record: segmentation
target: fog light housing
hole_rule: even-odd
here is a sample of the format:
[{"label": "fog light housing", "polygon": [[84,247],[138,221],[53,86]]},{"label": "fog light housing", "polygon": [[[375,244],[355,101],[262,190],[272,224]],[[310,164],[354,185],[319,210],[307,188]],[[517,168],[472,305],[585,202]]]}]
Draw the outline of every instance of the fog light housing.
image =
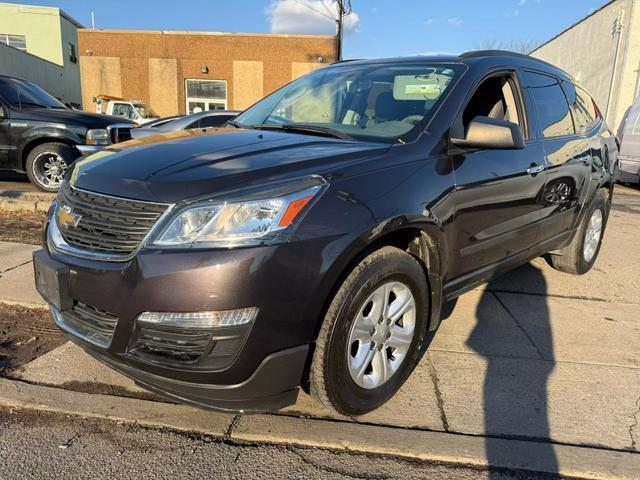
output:
[{"label": "fog light housing", "polygon": [[258,308],[254,307],[240,309],[217,311],[187,312],[144,312],[137,317],[137,321],[142,324],[189,329],[210,329],[242,326],[250,323],[254,321],[258,313]]}]

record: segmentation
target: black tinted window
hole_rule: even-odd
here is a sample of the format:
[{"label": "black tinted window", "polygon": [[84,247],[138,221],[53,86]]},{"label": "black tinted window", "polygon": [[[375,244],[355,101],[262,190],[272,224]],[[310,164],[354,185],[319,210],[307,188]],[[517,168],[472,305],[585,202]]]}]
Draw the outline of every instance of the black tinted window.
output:
[{"label": "black tinted window", "polygon": [[567,94],[568,99],[573,111],[574,118],[576,129],[579,134],[586,133],[594,127],[598,121],[599,116],[593,100],[585,91],[568,82],[562,82]]},{"label": "black tinted window", "polygon": [[565,95],[560,85],[556,79],[545,75],[528,72],[523,72],[525,87],[529,92],[535,108],[537,110],[541,133],[546,138],[570,135],[575,133],[572,117],[569,108]]},{"label": "black tinted window", "polygon": [[21,109],[23,108],[36,107],[66,109],[66,107],[37,85],[27,81],[8,79],[0,81],[0,96],[13,107]]},{"label": "black tinted window", "polygon": [[212,127],[219,127],[225,124],[226,122],[234,117],[233,115],[218,115],[202,118],[199,125],[201,128]]}]

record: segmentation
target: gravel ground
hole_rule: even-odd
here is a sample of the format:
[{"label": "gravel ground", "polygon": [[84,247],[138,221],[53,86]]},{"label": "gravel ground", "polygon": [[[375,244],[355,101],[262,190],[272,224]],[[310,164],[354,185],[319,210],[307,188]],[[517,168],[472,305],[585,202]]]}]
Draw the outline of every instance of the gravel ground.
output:
[{"label": "gravel ground", "polygon": [[14,305],[0,304],[0,376],[6,375],[12,370],[29,362],[63,344],[65,340],[59,329],[54,324],[48,311],[44,309],[35,309]]},{"label": "gravel ground", "polygon": [[43,212],[12,212],[0,210],[0,241],[20,243],[35,245],[41,245],[42,243],[44,224],[46,220],[46,214]]},{"label": "gravel ground", "polygon": [[218,441],[211,438],[60,415],[0,409],[0,476],[5,480],[18,479],[67,478],[176,478],[265,479],[407,479],[514,479],[549,478],[516,473],[479,471],[473,469],[408,461],[385,457],[377,457],[316,449],[262,445],[241,445]]}]

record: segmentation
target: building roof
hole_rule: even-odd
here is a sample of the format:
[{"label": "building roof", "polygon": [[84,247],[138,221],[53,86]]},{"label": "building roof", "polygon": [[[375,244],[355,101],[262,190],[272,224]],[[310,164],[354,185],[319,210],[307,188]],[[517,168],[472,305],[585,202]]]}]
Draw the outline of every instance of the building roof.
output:
[{"label": "building roof", "polygon": [[76,20],[61,9],[57,7],[42,6],[0,2],[0,6],[9,7],[13,7],[17,9],[24,10],[47,10],[66,19],[68,21],[77,27],[81,29],[85,27]]},{"label": "building roof", "polygon": [[146,34],[179,35],[225,36],[242,36],[276,38],[336,38],[332,35],[320,35],[298,34],[278,34],[256,33],[230,32],[198,31],[185,31],[163,30],[133,30],[111,29],[84,29],[81,33],[132,34]]},{"label": "building roof", "polygon": [[595,9],[583,18],[572,24],[562,31],[550,39],[546,41],[539,45],[530,52],[530,55],[553,41],[578,25],[584,22],[604,9],[619,0],[609,0],[598,8]]}]

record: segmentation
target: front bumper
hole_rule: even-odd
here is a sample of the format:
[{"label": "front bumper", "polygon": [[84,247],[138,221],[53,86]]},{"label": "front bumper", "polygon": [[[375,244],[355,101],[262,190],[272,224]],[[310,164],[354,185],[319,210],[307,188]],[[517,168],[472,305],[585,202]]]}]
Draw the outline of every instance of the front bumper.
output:
[{"label": "front bumper", "polygon": [[[41,250],[34,253],[40,263],[54,263],[65,271],[60,290],[62,298],[50,304],[60,305],[64,315],[81,306],[107,312],[116,325],[107,341],[97,342],[61,321],[55,308],[52,312],[57,324],[76,342],[96,358],[133,379],[145,388],[179,401],[217,410],[251,412],[268,411],[294,403],[301,383],[311,341],[322,305],[319,285],[323,278],[320,252],[310,256],[309,252],[327,245],[321,240],[293,244],[219,251],[174,251],[142,250],[127,262],[110,262],[83,258],[55,251]],[[144,311],[167,312],[219,311],[256,306],[259,313],[231,361],[224,365],[199,362],[191,365],[152,361],[137,355],[131,348],[137,335],[136,318]]]},{"label": "front bumper", "polygon": [[624,157],[620,156],[618,164],[617,176],[616,180],[619,182],[640,183],[640,159],[632,157]]},{"label": "front bumper", "polygon": [[75,145],[76,149],[80,152],[81,155],[83,155],[99,151],[105,148],[107,146],[90,145],[79,144]]},{"label": "front bumper", "polygon": [[[65,331],[72,341],[80,346],[94,358],[133,380],[139,386],[171,400],[205,409],[229,413],[253,413],[268,412],[280,409],[295,403],[298,395],[300,381],[308,353],[308,344],[277,352],[264,359],[252,375],[241,383],[229,385],[194,383],[177,380],[153,374],[141,369],[133,367],[111,356],[88,345],[72,333]],[[52,315],[56,320],[56,312],[52,310]],[[61,323],[55,322],[62,328]]]}]

